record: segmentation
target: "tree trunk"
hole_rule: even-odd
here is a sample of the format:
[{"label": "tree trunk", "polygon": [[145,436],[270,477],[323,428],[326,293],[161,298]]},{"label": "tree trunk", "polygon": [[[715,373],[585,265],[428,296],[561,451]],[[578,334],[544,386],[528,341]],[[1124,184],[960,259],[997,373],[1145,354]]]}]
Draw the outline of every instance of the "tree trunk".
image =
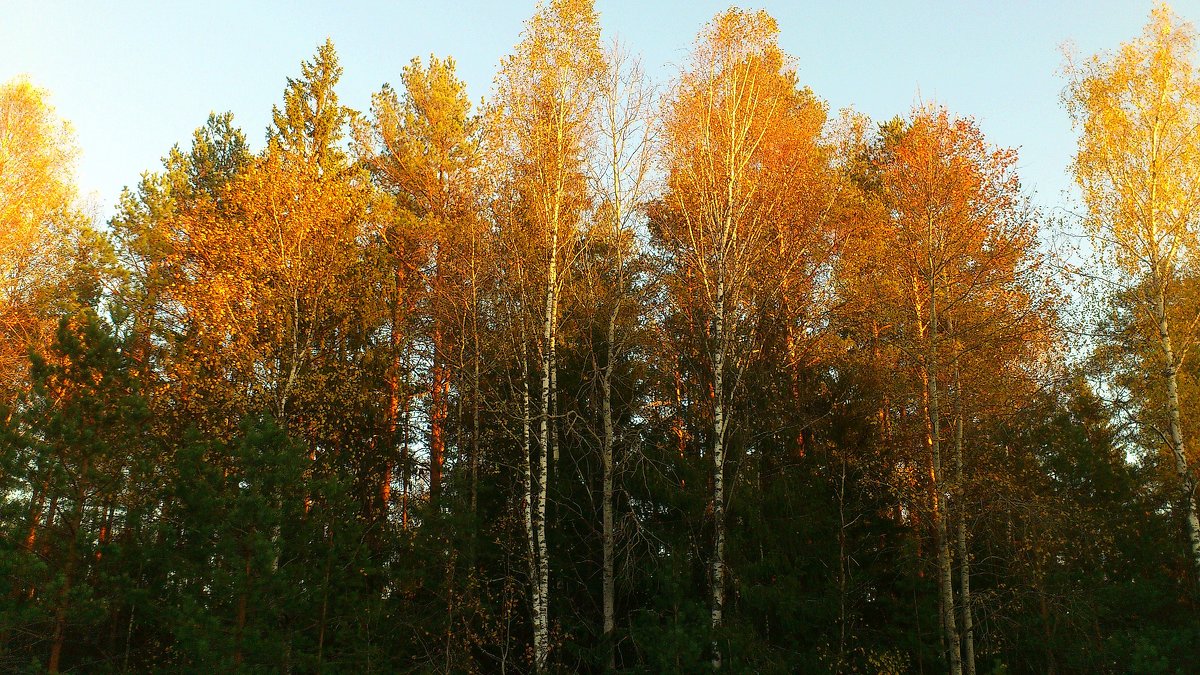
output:
[{"label": "tree trunk", "polygon": [[131,603],[126,628],[126,633],[124,643],[124,649],[122,667],[122,673],[129,673],[129,663],[131,651],[131,644],[135,619],[136,606]]},{"label": "tree trunk", "polygon": [[[28,531],[24,541],[24,547],[30,554],[34,554],[41,514],[45,505],[45,498],[50,486],[49,472],[47,471],[41,483],[40,489],[30,498],[29,521]],[[31,582],[27,588],[22,588],[20,584],[14,584],[11,593],[13,599],[18,605],[24,601],[32,600],[36,591],[36,586]],[[0,650],[7,644],[10,633],[10,628],[6,625],[0,632]],[[53,519],[53,507],[50,514],[50,519]]]},{"label": "tree trunk", "polygon": [[544,483],[540,483],[538,479],[545,464],[545,452],[539,452],[538,475],[534,473],[534,448],[532,436],[532,402],[529,383],[530,376],[527,352],[524,339],[522,341],[522,436],[525,483],[524,509],[528,551],[532,619],[534,635],[534,666],[536,672],[543,672],[545,665],[545,648],[549,644],[544,609],[544,588],[542,584],[542,543],[540,515],[545,501],[542,497]]},{"label": "tree trunk", "polygon": [[[556,336],[551,342],[550,361],[551,366],[549,384],[550,390],[549,407],[549,434],[548,441],[550,449],[550,471],[556,471],[559,463],[559,450],[557,422],[558,418],[557,371],[557,363]],[[556,331],[556,315],[551,321]],[[557,306],[553,309],[557,314]]]},{"label": "tree trunk", "polygon": [[955,489],[957,517],[957,545],[960,568],[960,596],[962,620],[964,675],[975,675],[975,665],[973,624],[970,583],[971,569],[967,533],[967,512],[965,506],[964,460],[963,435],[963,399],[959,366],[959,356],[956,351],[954,367],[956,406],[955,455],[956,470]]},{"label": "tree trunk", "polygon": [[845,662],[845,657],[847,637],[847,591],[849,572],[849,565],[847,547],[847,530],[849,526],[846,519],[845,507],[846,473],[846,459],[844,451],[840,456],[840,473],[838,486],[836,492],[838,503],[839,526],[838,539],[838,575],[837,579],[839,595],[839,639],[836,671],[841,673]]},{"label": "tree trunk", "polygon": [[[328,613],[328,602],[332,556],[327,554],[323,573],[321,603],[319,618],[317,649],[317,672],[321,672],[323,664],[323,655]],[[330,551],[333,551],[332,532],[327,542]]]},{"label": "tree trunk", "polygon": [[445,428],[447,416],[446,395],[449,388],[449,371],[444,362],[444,352],[443,337],[439,328],[433,330],[433,365],[429,407],[430,435],[430,484],[429,488],[431,503],[440,495],[445,457]]},{"label": "tree trunk", "polygon": [[1054,675],[1057,671],[1054,649],[1054,632],[1050,617],[1050,613],[1044,589],[1044,579],[1039,571],[1037,588],[1039,603],[1039,612],[1041,623],[1043,629],[1044,651],[1046,662],[1046,675]]},{"label": "tree trunk", "polygon": [[935,286],[931,277],[929,321],[926,332],[926,358],[925,369],[928,428],[929,433],[928,442],[930,450],[930,485],[932,517],[934,522],[939,580],[938,588],[942,613],[942,624],[951,675],[962,675],[960,640],[956,622],[950,548],[943,496],[943,478],[940,439],[940,411],[938,398],[936,334],[938,329],[938,321]]},{"label": "tree trunk", "polygon": [[614,546],[615,541],[613,512],[614,484],[614,432],[611,379],[614,362],[615,327],[619,303],[610,314],[607,333],[607,358],[602,378],[603,449],[602,453],[603,473],[603,503],[602,507],[603,547],[602,593],[603,597],[603,632],[607,653],[609,671],[616,671],[614,636],[615,623]]},{"label": "tree trunk", "polygon": [[[401,441],[400,454],[401,506],[401,517],[402,527],[405,531],[409,528],[410,512],[410,485],[412,473],[411,444],[412,426],[411,422],[412,408],[412,399],[406,387],[401,396],[401,422],[399,433]],[[411,362],[409,350],[411,345],[405,348],[404,364],[406,369]]]},{"label": "tree trunk", "polygon": [[480,362],[481,356],[478,319],[480,311],[478,296],[478,281],[476,273],[475,244],[474,239],[472,243],[471,276],[472,300],[471,331],[474,350],[472,362],[473,367],[472,402],[470,476],[471,480],[470,495],[471,513],[474,518],[478,512],[478,475],[480,459],[479,433],[480,421]]},{"label": "tree trunk", "polygon": [[401,362],[400,349],[400,296],[403,279],[403,272],[397,267],[394,279],[395,286],[390,309],[390,322],[389,349],[390,361],[387,375],[388,405],[386,420],[385,453],[383,474],[380,486],[380,498],[382,514],[386,521],[389,514],[396,453],[399,443],[400,383]]},{"label": "tree trunk", "polygon": [[31,495],[31,501],[28,532],[25,541],[25,548],[32,553],[36,543],[37,531],[40,523],[39,521],[44,505],[45,497],[49,489],[49,472],[47,471],[41,483],[41,487],[35,495]]},{"label": "tree trunk", "polygon": [[480,393],[480,375],[478,345],[478,340],[476,337],[476,351],[473,366],[472,403],[472,421],[470,472],[470,503],[472,516],[477,516],[478,510],[478,478],[480,459],[479,455],[480,449],[479,441],[480,411],[479,401]]},{"label": "tree trunk", "polygon": [[535,671],[544,673],[548,664],[549,641],[548,608],[549,578],[548,547],[546,533],[547,496],[550,458],[553,451],[552,418],[555,395],[557,292],[558,276],[557,259],[559,203],[556,195],[551,220],[542,332],[539,439],[536,492],[532,497],[537,512],[533,522],[535,575],[531,580],[534,587],[534,641]]},{"label": "tree trunk", "polygon": [[725,510],[724,477],[725,450],[724,441],[726,418],[724,387],[725,332],[724,321],[724,297],[725,293],[724,270],[719,266],[718,271],[714,336],[715,350],[713,362],[713,388],[714,410],[713,443],[713,505],[714,527],[714,554],[712,564],[712,585],[711,628],[713,632],[712,653],[712,665],[715,670],[720,669],[723,660],[716,635],[723,623],[725,562]]},{"label": "tree trunk", "polygon": [[1155,299],[1155,312],[1158,323],[1159,338],[1165,364],[1165,379],[1169,420],[1169,444],[1175,460],[1175,468],[1182,485],[1181,496],[1183,500],[1191,550],[1190,554],[1198,579],[1200,579],[1200,518],[1197,513],[1196,492],[1197,483],[1188,464],[1182,429],[1177,377],[1179,366],[1174,352],[1165,309],[1165,292],[1159,283]]}]

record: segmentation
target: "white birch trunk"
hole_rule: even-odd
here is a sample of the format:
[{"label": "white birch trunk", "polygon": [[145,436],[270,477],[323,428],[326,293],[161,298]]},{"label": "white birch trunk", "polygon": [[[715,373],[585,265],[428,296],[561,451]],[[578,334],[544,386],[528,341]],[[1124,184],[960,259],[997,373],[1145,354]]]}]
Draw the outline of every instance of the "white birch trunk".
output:
[{"label": "white birch trunk", "polygon": [[1165,364],[1165,379],[1169,420],[1169,443],[1175,462],[1176,471],[1181,483],[1192,562],[1200,578],[1200,518],[1197,513],[1196,492],[1196,481],[1188,464],[1182,429],[1177,377],[1179,365],[1173,347],[1166,315],[1164,292],[1160,285],[1156,293],[1154,310],[1158,324],[1159,338]]},{"label": "white birch trunk", "polygon": [[536,568],[532,583],[534,587],[534,638],[535,668],[536,672],[545,672],[548,661],[549,641],[548,603],[549,585],[548,549],[545,524],[546,518],[549,463],[552,450],[551,417],[554,400],[554,383],[557,300],[556,295],[557,283],[558,205],[556,200],[550,231],[551,236],[546,283],[542,338],[541,389],[541,405],[539,426],[538,471],[534,498],[536,511],[533,530],[536,548],[533,556]]},{"label": "white birch trunk", "polygon": [[957,510],[957,551],[960,563],[960,597],[962,620],[963,648],[963,665],[964,675],[975,675],[975,662],[973,624],[970,583],[971,569],[967,538],[967,515],[965,504],[963,429],[963,399],[959,366],[959,356],[956,351],[954,367],[956,406],[955,454],[956,470],[956,499],[955,506]]},{"label": "white birch trunk", "polygon": [[714,416],[713,437],[713,503],[714,525],[714,554],[712,564],[712,590],[711,627],[714,634],[712,645],[712,663],[714,670],[721,668],[722,658],[716,635],[723,623],[725,562],[725,523],[724,467],[725,453],[724,441],[726,418],[724,387],[724,350],[725,346],[724,307],[725,286],[723,265],[718,265],[717,291],[715,313],[713,377]]},{"label": "white birch trunk", "polygon": [[541,658],[539,638],[545,633],[545,624],[543,611],[543,588],[540,582],[541,574],[540,550],[538,533],[540,524],[535,512],[541,502],[539,489],[533,469],[532,418],[528,358],[524,340],[522,340],[522,453],[525,484],[524,505],[524,518],[528,548],[529,570],[531,593],[531,608],[533,621],[535,645],[535,668],[540,673],[544,667],[544,662]]}]

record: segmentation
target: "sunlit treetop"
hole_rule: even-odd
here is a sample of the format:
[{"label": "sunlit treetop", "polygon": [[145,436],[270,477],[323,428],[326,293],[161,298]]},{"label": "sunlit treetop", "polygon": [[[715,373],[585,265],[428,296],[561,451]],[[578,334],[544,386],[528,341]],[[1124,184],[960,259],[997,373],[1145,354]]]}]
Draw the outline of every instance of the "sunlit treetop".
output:
[{"label": "sunlit treetop", "polygon": [[284,108],[273,108],[273,125],[268,134],[269,144],[283,152],[286,156],[312,165],[322,172],[336,172],[346,166],[347,157],[340,145],[349,115],[349,110],[340,105],[335,89],[343,72],[331,40],[325,40],[312,60],[301,62],[301,78],[288,78],[284,96]]},{"label": "sunlit treetop", "polygon": [[1182,256],[1196,255],[1194,240],[1200,209],[1200,137],[1194,132],[1200,123],[1200,83],[1195,64],[1195,28],[1161,4],[1155,7],[1141,35],[1111,53],[1099,53],[1079,63],[1070,58],[1065,69],[1070,80],[1063,97],[1076,128],[1081,132],[1073,169],[1087,208],[1086,224],[1100,248],[1114,254],[1116,263],[1127,271],[1158,270],[1161,274]]}]

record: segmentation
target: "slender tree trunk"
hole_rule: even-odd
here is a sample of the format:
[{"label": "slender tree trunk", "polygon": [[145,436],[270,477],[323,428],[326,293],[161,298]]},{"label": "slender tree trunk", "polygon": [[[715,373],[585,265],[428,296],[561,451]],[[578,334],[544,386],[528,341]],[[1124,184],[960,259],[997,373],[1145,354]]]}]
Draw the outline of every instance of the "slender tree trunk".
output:
[{"label": "slender tree trunk", "polygon": [[[550,357],[551,368],[549,381],[550,391],[549,435],[548,439],[551,461],[549,471],[556,471],[559,463],[559,450],[557,422],[558,418],[557,362],[556,335],[551,344]],[[552,320],[552,325],[556,331],[557,321],[555,316]],[[557,314],[557,300],[556,298],[554,310]]]},{"label": "slender tree trunk", "polygon": [[[447,416],[446,397],[449,387],[449,371],[444,362],[444,353],[443,336],[441,330],[435,327],[433,334],[433,358],[434,362],[430,394],[429,412],[430,430],[430,500],[435,500],[440,495],[445,457],[445,428]],[[437,297],[435,292],[435,302]]]},{"label": "slender tree trunk", "polygon": [[400,296],[403,280],[403,272],[397,267],[394,279],[395,287],[391,303],[389,346],[390,361],[387,374],[388,402],[386,425],[385,456],[383,474],[380,486],[380,499],[382,512],[386,520],[390,508],[395,462],[395,454],[399,444],[400,384],[400,374],[402,366],[400,351]]},{"label": "slender tree trunk", "polygon": [[974,642],[970,584],[971,568],[968,546],[967,515],[965,504],[963,429],[963,398],[959,365],[959,356],[956,350],[954,368],[956,407],[955,458],[956,469],[955,488],[957,519],[957,550],[960,567],[960,597],[962,620],[964,675],[975,675],[975,665]]},{"label": "slender tree trunk", "polygon": [[472,425],[471,442],[470,473],[470,504],[472,516],[478,516],[478,480],[480,457],[479,429],[480,425],[480,369],[479,362],[481,358],[478,349],[478,337],[475,337],[476,353],[474,357],[473,369],[471,425]]},{"label": "slender tree trunk", "polygon": [[542,333],[541,394],[537,487],[535,498],[536,517],[534,521],[536,576],[532,581],[536,588],[534,625],[535,669],[539,672],[544,672],[548,662],[549,641],[548,610],[549,577],[548,550],[545,527],[550,456],[552,449],[551,417],[555,393],[553,387],[554,382],[556,329],[555,325],[557,277],[557,253],[558,233],[555,219],[551,232]]},{"label": "slender tree trunk", "polygon": [[472,399],[470,478],[470,500],[472,517],[478,514],[478,476],[480,460],[479,428],[480,424],[480,365],[481,355],[479,335],[479,318],[480,310],[478,298],[478,281],[476,271],[476,242],[472,239],[471,278],[472,312],[471,318],[473,350]]},{"label": "slender tree trunk", "polygon": [[718,266],[717,290],[715,311],[713,377],[714,418],[713,435],[713,503],[714,525],[714,554],[712,564],[712,585],[711,628],[713,632],[712,653],[712,665],[715,670],[721,668],[722,658],[716,633],[722,628],[725,597],[724,592],[725,562],[725,506],[724,483],[726,409],[724,392],[725,340],[724,312],[725,286],[723,266]]},{"label": "slender tree trunk", "polygon": [[614,455],[615,435],[613,418],[611,377],[614,365],[615,351],[614,347],[616,320],[619,307],[619,302],[610,314],[606,335],[607,348],[606,363],[602,377],[603,445],[602,455],[603,471],[603,503],[602,507],[603,547],[602,593],[603,597],[603,634],[606,645],[609,671],[616,671],[616,666],[614,638],[615,620],[614,549],[615,540],[614,525]]},{"label": "slender tree trunk", "polygon": [[951,675],[962,675],[960,641],[956,619],[949,539],[943,495],[943,478],[940,437],[940,413],[937,381],[938,375],[936,342],[938,326],[936,291],[931,271],[929,323],[926,332],[926,354],[925,373],[930,456],[930,486],[932,517],[934,522],[939,580],[938,586],[942,613],[942,622]]},{"label": "slender tree trunk", "polygon": [[1051,617],[1044,589],[1044,581],[1043,576],[1039,571],[1037,588],[1039,603],[1039,614],[1043,630],[1044,652],[1046,663],[1046,675],[1054,675],[1057,671],[1054,649],[1054,631],[1051,621]]},{"label": "slender tree trunk", "polygon": [[[521,348],[522,370],[522,438],[524,485],[525,489],[524,502],[524,518],[528,542],[531,580],[537,576],[536,553],[536,538],[534,532],[534,520],[535,488],[532,470],[533,452],[531,427],[532,423],[531,398],[529,382],[530,376],[527,349],[523,338]],[[535,611],[539,604],[535,595],[534,602]],[[535,583],[533,589],[536,595],[538,589]]]},{"label": "slender tree trunk", "polygon": [[[545,447],[538,448],[537,459],[533,456],[535,452],[532,435],[532,403],[529,383],[530,375],[524,339],[522,342],[523,381],[522,386],[522,433],[525,482],[525,523],[529,554],[529,569],[531,592],[531,605],[534,635],[534,667],[537,672],[543,672],[546,664],[545,650],[548,646],[548,630],[544,611],[546,587],[542,583],[544,544],[543,528],[544,508],[544,489]],[[535,474],[535,461],[538,469]]]},{"label": "slender tree trunk", "polygon": [[456,565],[456,554],[452,551],[447,562],[445,575],[447,579],[447,616],[444,647],[445,659],[444,672],[449,673],[455,672],[454,661],[453,638],[455,634],[455,599],[456,595],[454,589]]},{"label": "slender tree trunk", "polygon": [[106,504],[101,508],[100,527],[98,534],[98,546],[95,554],[95,558],[97,562],[101,561],[103,557],[103,549],[109,542],[113,518],[113,508],[111,504],[111,500],[106,500]]},{"label": "slender tree trunk", "polygon": [[[28,532],[24,540],[24,547],[30,554],[34,554],[37,541],[37,532],[40,525],[40,519],[45,503],[45,498],[49,488],[49,472],[46,472],[40,488],[30,499]],[[19,584],[14,584],[11,592],[13,600],[19,604],[25,601],[32,600],[36,592],[36,584],[30,583],[26,589]],[[6,625],[0,632],[0,650],[7,645],[10,634],[10,628]],[[53,507],[49,518],[53,519]]]},{"label": "slender tree trunk", "polygon": [[323,573],[321,592],[321,606],[319,618],[317,653],[317,673],[321,672],[323,668],[323,659],[324,645],[328,619],[329,592],[332,562],[332,552],[334,548],[333,533],[331,529],[326,541],[327,551]]},{"label": "slender tree trunk", "polygon": [[837,664],[837,671],[841,672],[845,662],[845,656],[847,637],[847,589],[849,578],[849,568],[846,532],[848,528],[845,511],[846,463],[845,453],[840,453],[840,474],[837,493],[839,521],[838,544],[838,577],[839,603],[839,638]]},{"label": "slender tree trunk", "polygon": [[[676,412],[671,422],[672,429],[675,435],[677,457],[682,466],[686,455],[686,431],[684,423],[684,400],[682,378],[682,363],[677,360],[674,370],[674,399]],[[680,490],[686,489],[686,479],[681,474],[680,481]]]},{"label": "slender tree trunk", "polygon": [[[411,446],[411,434],[412,430],[411,417],[412,400],[405,386],[401,396],[401,425],[399,431],[401,441],[400,456],[401,501],[401,516],[402,528],[407,530],[409,526],[409,519],[410,485],[412,473]],[[406,371],[410,364],[408,348],[406,346],[404,362]]]},{"label": "slender tree trunk", "polygon": [[25,541],[25,548],[32,553],[36,542],[37,530],[40,523],[39,521],[44,505],[46,495],[49,489],[49,472],[46,472],[45,477],[41,483],[41,488],[35,495],[31,496],[31,501],[28,532]]},{"label": "slender tree trunk", "polygon": [[553,195],[548,229],[550,238],[548,249],[540,356],[541,383],[538,440],[537,477],[530,485],[536,485],[536,491],[529,496],[535,511],[532,532],[534,574],[531,579],[534,590],[534,664],[536,672],[545,672],[548,663],[549,643],[548,599],[549,593],[549,559],[546,528],[547,499],[551,454],[554,450],[552,422],[556,393],[554,389],[556,369],[558,258],[561,187]]},{"label": "slender tree trunk", "polygon": [[131,604],[127,623],[122,666],[122,673],[128,673],[131,650],[131,644],[135,619],[136,605]]},{"label": "slender tree trunk", "polygon": [[1166,315],[1164,291],[1160,283],[1156,289],[1155,310],[1160,342],[1165,364],[1164,369],[1169,420],[1169,444],[1175,460],[1175,467],[1182,486],[1181,493],[1184,505],[1193,565],[1200,580],[1200,517],[1197,512],[1196,490],[1197,482],[1188,464],[1182,428],[1177,376],[1179,365],[1173,347]]},{"label": "slender tree trunk", "polygon": [[[58,673],[61,655],[65,640],[66,616],[69,605],[69,594],[71,589],[74,564],[69,559],[64,572],[64,580],[60,591],[55,610],[51,649],[49,656],[47,668],[48,672],[52,674]],[[70,555],[75,553],[75,547],[71,546],[69,550]]]}]

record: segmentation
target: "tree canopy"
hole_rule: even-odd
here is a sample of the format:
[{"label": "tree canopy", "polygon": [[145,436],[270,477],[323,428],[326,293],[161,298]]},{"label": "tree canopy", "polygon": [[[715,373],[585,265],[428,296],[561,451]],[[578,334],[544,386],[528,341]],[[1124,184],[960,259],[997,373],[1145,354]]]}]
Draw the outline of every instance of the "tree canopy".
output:
[{"label": "tree canopy", "polygon": [[[499,67],[491,97],[475,104],[450,56],[415,57],[358,112],[341,103],[343,69],[329,40],[285,82],[261,148],[250,142],[231,113],[215,113],[124,192],[109,222],[99,224],[75,193],[73,137],[43,91],[24,79],[0,86],[0,670],[16,672],[351,672],[1186,673],[1200,657],[1200,523],[1197,519],[1200,253],[1199,92],[1193,25],[1160,4],[1141,35],[1107,53],[1068,59],[1063,97],[1080,141],[1072,169],[1083,198],[1078,222],[1062,222],[1037,208],[1020,183],[1018,150],[996,145],[969,113],[926,101],[883,121],[828,107],[780,42],[780,27],[767,12],[729,8],[700,29],[677,74],[655,84],[629,47],[609,37],[592,0],[543,1]],[[1097,262],[1077,267],[1047,245],[1052,235],[1077,225],[1090,236]]]}]

